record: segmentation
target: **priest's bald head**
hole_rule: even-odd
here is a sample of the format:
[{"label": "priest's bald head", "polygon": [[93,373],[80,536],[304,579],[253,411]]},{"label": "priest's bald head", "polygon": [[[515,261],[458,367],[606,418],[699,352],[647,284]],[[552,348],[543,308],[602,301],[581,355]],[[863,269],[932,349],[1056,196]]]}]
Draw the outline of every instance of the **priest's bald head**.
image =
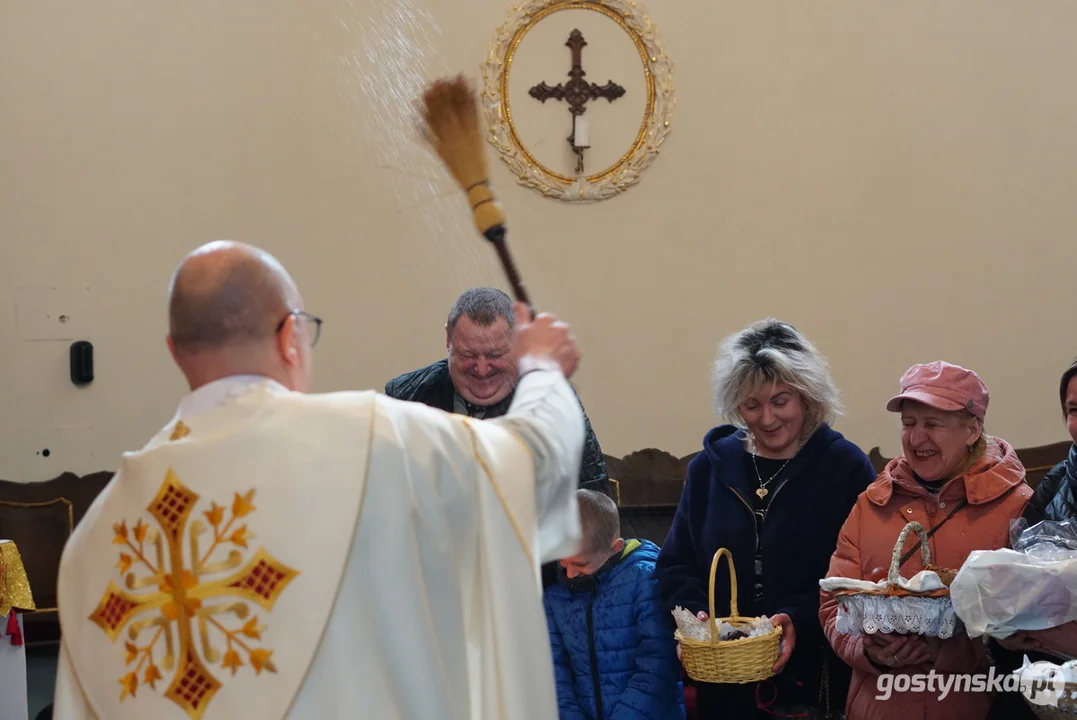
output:
[{"label": "priest's bald head", "polygon": [[291,389],[306,392],[310,389],[312,369],[312,347],[317,338],[321,320],[304,312],[301,295],[289,274],[276,258],[261,249],[232,241],[215,241],[198,248],[184,259],[172,277],[169,293],[169,329],[168,345],[177,364],[186,377],[192,390],[224,377],[246,374],[270,377]]}]

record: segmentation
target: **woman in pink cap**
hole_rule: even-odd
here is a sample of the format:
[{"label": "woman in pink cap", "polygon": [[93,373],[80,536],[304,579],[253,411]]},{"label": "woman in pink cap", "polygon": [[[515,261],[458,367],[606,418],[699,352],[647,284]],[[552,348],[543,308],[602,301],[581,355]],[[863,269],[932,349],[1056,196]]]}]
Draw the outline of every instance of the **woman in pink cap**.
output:
[{"label": "woman in pink cap", "polygon": [[[893,460],[859,498],[842,529],[827,575],[859,579],[882,580],[899,533],[909,521],[918,521],[931,536],[929,542],[933,564],[958,570],[971,551],[1007,547],[1010,521],[1019,517],[1033,492],[1024,481],[1025,471],[1015,452],[1004,440],[986,435],[983,428],[990,392],[975,372],[939,361],[910,368],[901,379],[901,393],[888,402],[887,410],[901,414],[903,454]],[[885,700],[879,699],[878,678],[883,673],[933,673],[944,676],[988,671],[989,662],[981,640],[972,640],[960,632],[945,640],[917,635],[845,635],[836,630],[837,601],[824,593],[819,615],[828,639],[839,656],[854,669],[847,704],[847,720],[878,720],[906,718],[984,720],[993,700],[989,692],[959,692],[954,688],[942,698],[937,684],[934,692],[895,692]],[[923,569],[920,552],[913,552],[899,570],[906,579]],[[914,534],[907,542],[905,556],[918,540]]]}]

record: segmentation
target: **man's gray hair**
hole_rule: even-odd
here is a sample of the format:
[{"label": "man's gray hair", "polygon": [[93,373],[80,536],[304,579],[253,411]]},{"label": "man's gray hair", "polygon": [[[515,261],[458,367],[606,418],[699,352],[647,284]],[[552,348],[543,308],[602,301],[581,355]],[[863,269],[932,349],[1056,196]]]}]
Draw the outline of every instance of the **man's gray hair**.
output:
[{"label": "man's gray hair", "polygon": [[718,415],[741,428],[746,426],[738,408],[759,386],[784,382],[801,394],[806,407],[804,437],[810,437],[823,423],[832,423],[842,411],[837,388],[831,377],[826,359],[805,337],[789,324],[772,318],[752,324],[741,331],[726,338],[721,344],[713,369],[712,379]]},{"label": "man's gray hair", "polygon": [[483,328],[495,323],[500,316],[506,320],[510,328],[514,327],[514,316],[513,303],[510,297],[502,291],[495,288],[485,287],[476,287],[466,291],[459,296],[451,307],[446,324],[447,331],[451,335],[459,318],[464,315]]},{"label": "man's gray hair", "polygon": [[620,535],[619,513],[616,504],[608,495],[593,490],[579,489],[576,493],[579,508],[582,533],[582,550],[586,553],[609,550],[611,545]]}]

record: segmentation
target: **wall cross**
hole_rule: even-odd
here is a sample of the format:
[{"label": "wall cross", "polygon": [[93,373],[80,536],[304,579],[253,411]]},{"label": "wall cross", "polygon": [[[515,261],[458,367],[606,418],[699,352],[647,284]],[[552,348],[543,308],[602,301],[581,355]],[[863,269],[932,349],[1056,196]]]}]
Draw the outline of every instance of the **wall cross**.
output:
[{"label": "wall cross", "polygon": [[581,121],[588,101],[604,98],[611,102],[625,95],[625,89],[611,80],[604,85],[599,85],[585,80],[586,73],[582,67],[582,50],[588,44],[579,29],[573,29],[565,45],[570,48],[572,65],[568,75],[570,79],[567,83],[560,83],[552,87],[543,81],[528,90],[530,96],[544,103],[550,98],[566,101],[573,120],[573,129],[568,141],[577,157],[577,173],[583,173],[583,150],[590,145],[589,133],[585,121]]}]

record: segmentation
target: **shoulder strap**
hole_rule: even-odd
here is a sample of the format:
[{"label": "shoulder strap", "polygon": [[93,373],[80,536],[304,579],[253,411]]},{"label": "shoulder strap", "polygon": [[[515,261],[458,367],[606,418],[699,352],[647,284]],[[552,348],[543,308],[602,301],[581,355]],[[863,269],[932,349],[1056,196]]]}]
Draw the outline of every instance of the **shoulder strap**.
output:
[{"label": "shoulder strap", "polygon": [[[925,534],[928,538],[932,537],[936,532],[961,510],[969,504],[967,498],[962,498],[951,512],[938,524]],[[899,563],[899,568],[920,549],[922,543],[918,540],[910,551],[904,554]]]}]

